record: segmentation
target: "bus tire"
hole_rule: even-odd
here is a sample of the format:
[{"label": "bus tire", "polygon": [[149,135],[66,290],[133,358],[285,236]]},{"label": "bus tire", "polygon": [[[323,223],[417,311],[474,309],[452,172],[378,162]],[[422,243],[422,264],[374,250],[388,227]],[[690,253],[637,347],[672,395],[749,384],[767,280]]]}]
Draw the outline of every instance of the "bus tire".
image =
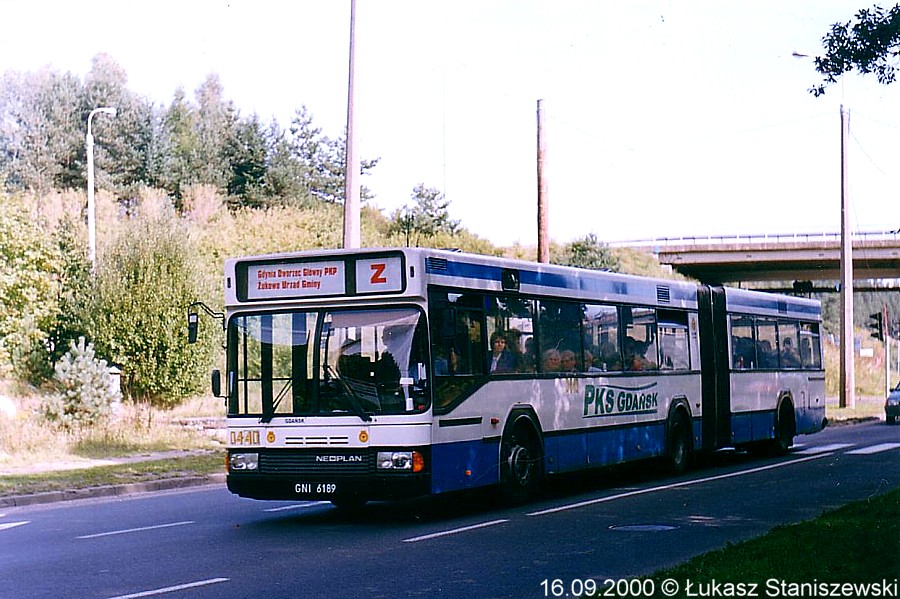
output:
[{"label": "bus tire", "polygon": [[692,440],[692,431],[690,419],[683,409],[678,409],[672,413],[669,420],[667,438],[666,457],[669,474],[682,475],[690,466],[693,447]]},{"label": "bus tire", "polygon": [[781,402],[778,410],[775,424],[774,439],[770,442],[771,453],[774,455],[782,455],[786,454],[793,443],[796,428],[793,405],[790,399],[786,399]]},{"label": "bus tire", "polygon": [[514,505],[523,503],[537,490],[543,478],[543,452],[537,427],[531,417],[521,414],[513,420],[502,436],[500,451],[500,484],[503,497],[506,502]]}]

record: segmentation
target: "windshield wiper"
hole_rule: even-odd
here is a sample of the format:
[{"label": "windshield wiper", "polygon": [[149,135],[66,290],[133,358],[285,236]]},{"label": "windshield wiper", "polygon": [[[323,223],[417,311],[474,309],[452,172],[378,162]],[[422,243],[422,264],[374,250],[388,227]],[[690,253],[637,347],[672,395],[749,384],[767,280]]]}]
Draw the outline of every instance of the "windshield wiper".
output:
[{"label": "windshield wiper", "polygon": [[363,407],[359,396],[349,383],[339,376],[333,367],[326,363],[324,366],[326,376],[330,376],[330,378],[338,382],[346,392],[346,396],[349,400],[348,402],[351,407],[353,412],[362,420],[366,422],[372,421],[372,416]]},{"label": "windshield wiper", "polygon": [[267,424],[272,421],[281,402],[284,398],[292,385],[292,380],[288,379],[283,387],[279,392],[273,403],[272,409],[269,413],[265,413],[261,419],[261,423]]}]

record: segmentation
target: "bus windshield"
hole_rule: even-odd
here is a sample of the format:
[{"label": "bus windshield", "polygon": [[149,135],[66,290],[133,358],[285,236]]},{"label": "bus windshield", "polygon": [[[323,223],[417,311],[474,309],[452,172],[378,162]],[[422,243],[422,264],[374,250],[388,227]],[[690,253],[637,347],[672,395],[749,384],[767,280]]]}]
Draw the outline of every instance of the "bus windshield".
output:
[{"label": "bus windshield", "polygon": [[229,323],[229,415],[254,415],[270,421],[274,416],[355,415],[366,421],[379,414],[401,414],[422,411],[427,407],[426,329],[420,311],[414,308],[393,308],[385,310],[298,311],[237,315]]}]

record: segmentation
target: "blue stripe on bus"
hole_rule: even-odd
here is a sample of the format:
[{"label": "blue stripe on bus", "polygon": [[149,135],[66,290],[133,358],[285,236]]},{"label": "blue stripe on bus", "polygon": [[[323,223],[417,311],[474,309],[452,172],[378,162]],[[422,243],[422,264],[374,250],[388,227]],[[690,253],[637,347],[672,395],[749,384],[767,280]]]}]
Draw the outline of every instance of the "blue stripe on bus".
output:
[{"label": "blue stripe on bus", "polygon": [[770,310],[774,312],[779,312],[779,307],[790,312],[814,316],[819,316],[821,311],[818,305],[805,302],[792,301],[791,296],[775,296],[761,292],[753,295],[743,294],[738,295],[726,291],[727,307],[729,312],[739,312],[741,307]]},{"label": "blue stripe on bus", "polygon": [[[671,302],[697,302],[696,287],[673,282],[660,282],[653,279],[628,281],[607,279],[601,274],[580,273],[573,276],[560,273],[543,272],[519,269],[521,285],[537,286],[558,289],[564,289],[623,296],[635,293],[656,299],[657,285],[662,284],[669,288]],[[501,283],[503,267],[448,260],[439,270],[426,262],[426,272],[430,274],[474,279]]]},{"label": "blue stripe on bus", "polygon": [[[622,427],[604,427],[557,433],[545,437],[545,473],[554,474],[582,470],[586,468],[607,466],[629,461],[664,455],[665,447],[665,422],[657,421],[645,424]],[[499,442],[486,442],[481,439],[467,441],[436,444],[432,448],[432,492],[437,493],[481,487],[499,482]],[[695,424],[699,428],[699,419]]]},{"label": "blue stripe on bus", "polygon": [[499,442],[488,442],[478,439],[470,441],[436,444],[432,448],[432,492],[437,493],[474,488],[499,483]]},{"label": "blue stripe on bus", "polygon": [[545,443],[545,462],[548,473],[559,473],[577,471],[586,468],[607,466],[628,461],[659,456],[664,453],[665,439],[665,427],[663,422],[658,421],[645,424],[626,427],[607,427],[583,430],[570,434],[558,434],[547,437]]}]

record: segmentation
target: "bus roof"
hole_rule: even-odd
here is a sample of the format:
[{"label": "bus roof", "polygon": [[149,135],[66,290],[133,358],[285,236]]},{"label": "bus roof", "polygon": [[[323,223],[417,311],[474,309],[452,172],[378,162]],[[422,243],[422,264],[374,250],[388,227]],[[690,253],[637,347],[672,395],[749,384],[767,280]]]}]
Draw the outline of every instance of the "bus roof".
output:
[{"label": "bus roof", "polygon": [[[448,287],[597,301],[635,303],[656,307],[696,308],[698,283],[593,270],[431,248],[366,248],[362,249],[332,249],[290,252],[232,258],[225,260],[225,285],[226,307],[249,303],[336,299],[410,296],[423,298],[429,285]],[[817,301],[783,295],[730,288],[725,288],[727,311],[763,315],[820,319],[820,307]]]}]

